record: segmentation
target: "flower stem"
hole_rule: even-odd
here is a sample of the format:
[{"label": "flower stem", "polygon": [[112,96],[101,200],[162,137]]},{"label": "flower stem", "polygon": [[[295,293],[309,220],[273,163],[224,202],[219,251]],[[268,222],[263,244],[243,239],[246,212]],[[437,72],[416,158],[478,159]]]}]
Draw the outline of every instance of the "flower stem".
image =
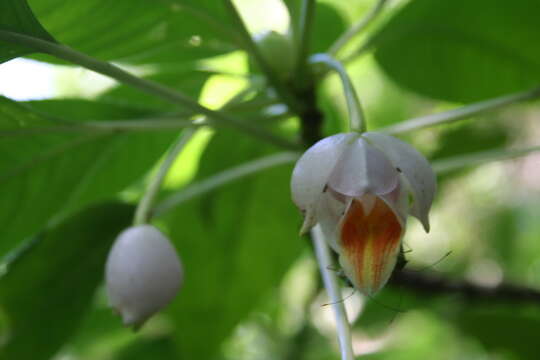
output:
[{"label": "flower stem", "polygon": [[327,53],[332,56],[336,56],[343,47],[355,36],[363,31],[382,11],[388,0],[377,0],[377,2],[373,8],[369,12],[366,16],[361,19],[351,27],[337,39],[329,49]]},{"label": "flower stem", "polygon": [[179,92],[158,83],[137,77],[116,66],[106,62],[101,61],[76,51],[66,46],[43,40],[34,37],[8,31],[0,30],[0,40],[22,45],[33,49],[73,63],[94,71],[114,79],[120,82],[161,98],[167,101],[184,107],[192,110],[196,113],[205,115],[209,122],[219,122],[263,140],[288,149],[298,149],[298,146],[276,136],[260,128],[239,120],[221,112],[209,109],[203,106],[193,99]]},{"label": "flower stem", "polygon": [[170,168],[179,154],[196,132],[196,128],[191,127],[184,130],[175,143],[160,166],[157,173],[150,182],[146,190],[135,211],[134,225],[139,225],[147,223],[150,219],[151,215],[150,212],[164,180]]},{"label": "flower stem", "polygon": [[449,123],[476,115],[484,112],[493,110],[515,103],[540,97],[540,86],[531,90],[516,93],[483,101],[452,110],[412,119],[378,130],[389,134],[399,134],[441,124]]},{"label": "flower stem", "polygon": [[199,182],[190,185],[165,199],[155,207],[154,212],[155,216],[160,216],[186,201],[202,194],[239,179],[278,165],[290,164],[298,160],[300,154],[292,152],[284,152],[260,158],[226,170]]},{"label": "flower stem", "polygon": [[332,266],[332,261],[329,249],[319,224],[312,229],[311,233],[316,255],[325,287],[329,295],[335,318],[342,360],[354,360],[354,355],[352,346],[350,326],[347,318],[335,272],[331,270]]},{"label": "flower stem", "polygon": [[288,106],[291,111],[298,113],[302,111],[302,106],[291,91],[287,88],[281,80],[278,75],[263,56],[244,23],[232,0],[223,0],[226,9],[229,13],[232,21],[236,24],[237,29],[238,29],[243,40],[243,44],[246,51],[251,54],[263,73],[265,74],[268,81],[278,94],[282,101]]},{"label": "flower stem", "polygon": [[356,92],[350,79],[345,69],[341,63],[327,54],[321,54],[311,55],[310,62],[314,64],[323,64],[337,72],[341,80],[348,107],[350,127],[351,131],[356,131],[361,133],[366,131],[365,121],[362,108]]}]

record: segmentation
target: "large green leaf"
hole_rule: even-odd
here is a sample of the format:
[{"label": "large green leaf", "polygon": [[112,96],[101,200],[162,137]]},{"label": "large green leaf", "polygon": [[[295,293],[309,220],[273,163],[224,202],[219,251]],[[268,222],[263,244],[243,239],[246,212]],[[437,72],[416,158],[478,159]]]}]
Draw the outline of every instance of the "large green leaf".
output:
[{"label": "large green leaf", "polygon": [[70,1],[44,0],[30,0],[30,5],[42,23],[59,41],[87,54],[105,60],[112,60],[130,63],[168,63],[192,60],[220,54],[234,49],[230,43],[232,35],[226,30],[228,26],[224,19],[220,16],[220,1],[202,3],[186,0],[163,0],[159,1],[137,0],[86,0]]},{"label": "large green leaf", "polygon": [[538,26],[538,15],[540,11],[540,2],[535,0],[518,0],[514,1],[496,0],[466,0],[446,1],[416,0],[410,2],[387,23],[373,39],[373,43],[376,49],[375,56],[379,64],[394,81],[411,90],[430,97],[453,101],[469,102],[529,88],[540,84],[540,48],[536,45],[540,36],[540,26]]},{"label": "large green leaf", "polygon": [[34,360],[49,359],[74,333],[91,305],[96,287],[102,281],[104,265],[108,251],[118,233],[131,223],[133,211],[133,206],[116,203],[109,203],[86,209],[33,239],[26,248],[7,264],[7,273],[0,278],[0,304],[7,316],[9,323],[8,333],[4,335],[7,341],[0,353],[2,359]]},{"label": "large green leaf", "polygon": [[[185,273],[185,283],[180,295],[170,311],[176,325],[176,340],[182,358],[210,359],[219,350],[219,346],[235,327],[271,290],[276,288],[285,272],[301,249],[303,242],[297,235],[301,217],[290,200],[289,183],[291,167],[287,166],[266,171],[262,174],[227,185],[202,197],[183,204],[167,217],[171,237],[175,242],[184,263]],[[251,139],[235,137],[231,132],[222,131],[213,138],[201,160],[198,178],[204,178],[219,171],[259,156],[268,151]]]},{"label": "large green leaf", "polygon": [[[93,202],[106,199],[138,180],[156,162],[175,136],[175,132],[95,133],[47,132],[43,131],[24,135],[8,134],[0,138],[0,186],[2,190],[2,206],[0,210],[0,223],[2,227],[2,239],[0,243],[0,254],[4,253],[28,236],[39,230],[47,221],[60,212],[79,208]],[[30,103],[31,107],[39,112],[4,98],[0,98],[0,130],[27,130],[40,129],[44,126],[57,126],[59,122],[50,119],[87,120],[111,120],[128,118],[141,113],[129,108],[87,101],[54,100]],[[52,117],[40,116],[41,112],[46,113]]]},{"label": "large green leaf", "polygon": [[537,335],[540,330],[540,314],[537,308],[532,308],[521,305],[520,306],[504,307],[485,309],[471,309],[466,307],[458,314],[456,324],[462,332],[477,339],[493,354],[514,354],[516,359],[534,359],[538,357]]},{"label": "large green leaf", "polygon": [[[47,40],[55,41],[40,24],[35,17],[28,5],[26,0],[2,0],[0,3],[0,30],[4,30],[32,36]],[[0,63],[7,61],[13,58],[33,52],[33,50],[19,45],[0,41]]]},{"label": "large green leaf", "polygon": [[[123,132],[107,133],[39,132],[28,135],[15,135],[2,136],[1,130],[20,129],[31,130],[35,127],[64,125],[63,121],[79,121],[122,120],[154,117],[168,105],[120,85],[105,95],[107,101],[65,100],[38,101],[22,104],[0,97],[0,150],[3,155],[0,159],[0,185],[2,189],[2,199],[4,206],[0,208],[0,222],[3,226],[3,238],[0,244],[0,256],[27,236],[38,230],[59,211],[70,211],[94,202],[109,198],[141,178],[159,158],[177,135],[178,131],[150,132]],[[154,77],[196,99],[209,74],[184,72]]]}]

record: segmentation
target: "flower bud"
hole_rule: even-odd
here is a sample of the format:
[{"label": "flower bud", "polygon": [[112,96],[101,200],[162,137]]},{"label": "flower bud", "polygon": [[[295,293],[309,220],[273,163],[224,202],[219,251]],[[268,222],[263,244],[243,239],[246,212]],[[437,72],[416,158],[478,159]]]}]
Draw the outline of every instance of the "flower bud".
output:
[{"label": "flower bud", "polygon": [[157,229],[150,225],[139,225],[124,230],[117,238],[109,254],[106,265],[106,286],[110,304],[122,317],[124,325],[138,328],[150,317],[170,302],[176,294],[182,282],[182,270],[180,261],[170,241]]}]

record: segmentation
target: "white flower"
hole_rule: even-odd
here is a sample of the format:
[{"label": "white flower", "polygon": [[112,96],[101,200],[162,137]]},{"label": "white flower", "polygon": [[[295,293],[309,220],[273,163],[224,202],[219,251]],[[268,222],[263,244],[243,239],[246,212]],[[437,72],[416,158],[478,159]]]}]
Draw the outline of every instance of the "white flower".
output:
[{"label": "white flower", "polygon": [[395,267],[406,225],[406,219],[409,213],[419,219],[428,233],[429,229],[428,213],[436,190],[435,175],[426,159],[411,146],[393,137],[375,132],[361,133],[344,133],[328,137],[318,142],[305,152],[294,168],[291,184],[293,200],[306,216],[300,233],[305,233],[318,222],[328,243],[339,255],[339,261],[346,275],[361,292],[372,295],[384,286]]},{"label": "white flower", "polygon": [[154,227],[149,225],[141,225],[126,229],[117,238],[109,254],[106,265],[106,286],[110,304],[121,315],[124,325],[139,328],[147,319],[166,305],[172,300],[180,287],[182,280],[182,270],[180,262],[174,248],[168,239],[158,230]]}]

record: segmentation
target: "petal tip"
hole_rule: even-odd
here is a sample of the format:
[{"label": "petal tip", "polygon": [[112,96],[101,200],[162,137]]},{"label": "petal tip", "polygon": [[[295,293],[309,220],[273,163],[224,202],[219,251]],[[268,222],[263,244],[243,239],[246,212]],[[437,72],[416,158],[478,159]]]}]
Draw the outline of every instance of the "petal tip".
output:
[{"label": "petal tip", "polygon": [[426,233],[429,233],[430,231],[430,224],[429,219],[427,216],[424,218],[420,219],[420,221]]}]

